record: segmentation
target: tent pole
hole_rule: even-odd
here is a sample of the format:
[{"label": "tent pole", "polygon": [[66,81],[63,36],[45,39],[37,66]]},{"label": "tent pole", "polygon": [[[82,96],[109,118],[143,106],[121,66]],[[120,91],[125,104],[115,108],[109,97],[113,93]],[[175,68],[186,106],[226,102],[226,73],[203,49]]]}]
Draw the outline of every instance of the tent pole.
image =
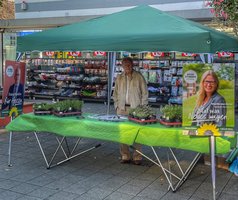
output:
[{"label": "tent pole", "polygon": [[110,106],[111,98],[112,90],[113,82],[114,72],[116,57],[116,52],[108,52],[108,84],[107,101],[107,115],[109,115],[110,111]]},{"label": "tent pole", "polygon": [[3,74],[4,68],[3,70],[4,62],[4,56],[3,51],[4,53],[3,39],[4,29],[0,29],[0,87],[3,87]]}]

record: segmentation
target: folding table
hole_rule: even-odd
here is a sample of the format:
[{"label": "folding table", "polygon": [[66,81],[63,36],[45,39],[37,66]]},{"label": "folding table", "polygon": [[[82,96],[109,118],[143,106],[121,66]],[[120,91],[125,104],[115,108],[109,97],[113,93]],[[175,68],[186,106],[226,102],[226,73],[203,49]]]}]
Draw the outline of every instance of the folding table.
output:
[{"label": "folding table", "polygon": [[[187,178],[199,159],[202,153],[209,153],[209,142],[208,138],[194,137],[186,136],[182,134],[182,128],[169,128],[159,124],[141,125],[129,121],[119,122],[113,122],[99,121],[95,119],[90,119],[86,114],[81,117],[59,117],[48,115],[35,115],[30,113],[21,115],[12,121],[5,129],[10,130],[9,148],[9,165],[11,158],[11,138],[13,132],[33,132],[39,145],[42,154],[48,168],[59,165],[86,152],[87,152],[100,146],[100,144],[96,145],[78,153],[75,152],[81,138],[89,138],[126,144],[131,145],[132,149],[134,143],[139,143],[151,147],[156,159],[154,160],[141,152],[137,151],[146,158],[161,168],[169,184],[169,189],[176,191]],[[50,160],[47,159],[45,151],[37,134],[46,132],[56,134],[56,139],[58,143],[56,150]],[[170,168],[165,168],[162,163],[158,153],[156,152],[155,147],[165,147],[169,149],[180,170],[180,175],[174,174]],[[173,149],[172,148],[189,150],[197,152],[191,163],[185,171],[182,169]],[[231,143],[228,138],[221,138],[219,136],[216,140],[216,153],[222,154],[229,152],[231,147]],[[64,141],[67,145],[67,137],[76,137],[78,138],[71,151],[66,144],[68,151],[63,146]],[[64,159],[54,164],[55,156],[61,149],[64,155]],[[178,180],[175,185],[172,182],[172,177]],[[63,137],[59,139],[61,135]]]},{"label": "folding table", "polygon": [[[172,191],[176,191],[186,180],[188,176],[200,158],[203,153],[209,153],[210,149],[209,144],[210,146],[209,137],[200,137],[184,135],[182,134],[183,129],[181,128],[170,127],[166,127],[157,123],[157,124],[140,127],[140,129],[135,141],[136,143],[140,143],[144,145],[150,146],[156,159],[156,160],[151,159],[150,157],[137,150],[138,154],[139,153],[152,162],[161,168],[167,180]],[[167,169],[162,163],[158,151],[156,151],[155,147],[167,147],[173,158],[179,170],[180,174],[174,174],[171,170],[170,165]],[[177,158],[176,154],[172,148],[188,150],[192,151],[197,152],[194,157],[192,161],[185,171],[183,170]],[[230,151],[231,145],[231,141],[234,138],[224,137],[216,137],[216,154],[224,154]],[[173,177],[176,181],[173,185]]]}]

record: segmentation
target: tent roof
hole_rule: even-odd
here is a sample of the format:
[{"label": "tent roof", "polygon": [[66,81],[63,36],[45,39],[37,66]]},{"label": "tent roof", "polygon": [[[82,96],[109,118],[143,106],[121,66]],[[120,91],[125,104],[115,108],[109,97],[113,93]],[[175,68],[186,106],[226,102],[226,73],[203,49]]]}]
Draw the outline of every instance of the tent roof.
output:
[{"label": "tent roof", "polygon": [[131,52],[150,51],[175,51],[201,53],[214,53],[217,51],[238,51],[238,40],[221,32],[209,28],[202,25],[176,16],[171,15],[149,6],[139,6],[134,8],[94,19],[47,30],[18,38],[17,50],[21,52],[37,50],[42,51],[57,51],[55,50],[65,51],[70,50],[74,51],[78,50],[83,51],[94,50],[107,51],[127,51]]}]

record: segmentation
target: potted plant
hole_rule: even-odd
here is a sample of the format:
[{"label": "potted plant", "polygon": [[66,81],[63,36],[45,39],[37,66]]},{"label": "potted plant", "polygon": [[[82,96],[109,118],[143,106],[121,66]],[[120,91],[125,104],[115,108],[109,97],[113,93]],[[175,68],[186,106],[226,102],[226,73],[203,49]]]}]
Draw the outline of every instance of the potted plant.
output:
[{"label": "potted plant", "polygon": [[72,100],[71,102],[71,106],[73,110],[74,111],[78,111],[76,112],[80,111],[81,113],[83,102],[79,100]]},{"label": "potted plant", "polygon": [[58,116],[67,116],[80,115],[81,113],[82,105],[82,101],[78,100],[63,100],[65,101],[61,101],[54,104],[53,110],[55,115]]},{"label": "potted plant", "polygon": [[166,105],[160,109],[161,113],[160,122],[165,125],[172,126],[177,125],[181,125],[182,121],[182,106],[180,105]]},{"label": "potted plant", "polygon": [[51,104],[44,103],[41,103],[37,104],[33,104],[33,108],[34,114],[39,115],[50,114],[52,113],[53,105]]},{"label": "potted plant", "polygon": [[156,114],[155,112],[150,106],[146,105],[140,105],[135,108],[131,108],[129,111],[129,116],[128,118],[133,121],[142,122],[156,122]]}]

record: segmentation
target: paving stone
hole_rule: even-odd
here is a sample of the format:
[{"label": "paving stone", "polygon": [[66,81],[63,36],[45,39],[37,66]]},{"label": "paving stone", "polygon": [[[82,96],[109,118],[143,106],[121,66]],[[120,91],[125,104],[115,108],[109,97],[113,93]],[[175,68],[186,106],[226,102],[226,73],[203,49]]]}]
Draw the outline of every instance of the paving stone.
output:
[{"label": "paving stone", "polygon": [[146,198],[156,200],[161,198],[168,192],[166,191],[167,192],[164,191],[156,190],[148,188],[147,188],[143,190],[136,196],[141,197],[145,199],[148,199]]},{"label": "paving stone", "polygon": [[[134,196],[132,195],[127,194],[116,191],[116,192],[111,193],[108,197],[105,198],[105,200],[130,200],[134,198]],[[145,200],[144,198],[143,200]]]},{"label": "paving stone", "polygon": [[233,195],[228,193],[222,193],[219,197],[218,199],[221,200],[233,200],[237,199],[237,194],[234,195],[233,193]]},{"label": "paving stone", "polygon": [[137,177],[135,178],[130,180],[128,183],[129,184],[143,188],[147,187],[152,184],[152,181],[145,180],[137,179]]},{"label": "paving stone", "polygon": [[26,183],[22,183],[19,185],[15,186],[9,189],[12,190],[10,191],[17,192],[23,194],[27,194],[39,188],[39,186],[34,185]]},{"label": "paving stone", "polygon": [[71,175],[68,175],[64,176],[64,177],[54,181],[44,186],[52,189],[62,190],[64,188],[68,187],[74,183],[78,182],[81,179],[77,180],[77,178],[75,179],[76,178]]},{"label": "paving stone", "polygon": [[237,195],[238,187],[238,177],[233,175],[233,176],[225,187],[224,189],[224,193],[232,195]]},{"label": "paving stone", "polygon": [[126,184],[124,185],[118,189],[116,190],[119,192],[135,196],[139,193],[141,192],[141,190],[145,187],[141,187],[129,184]]},{"label": "paving stone", "polygon": [[15,186],[22,184],[22,182],[10,180],[5,179],[1,179],[0,182],[0,188],[3,189],[9,189],[14,187]]},{"label": "paving stone", "polygon": [[192,196],[200,186],[201,184],[202,183],[198,181],[194,181],[189,179],[190,180],[185,181],[180,187],[176,193],[181,195]]},{"label": "paving stone", "polygon": [[[132,198],[132,200],[145,200],[144,198],[145,197],[141,197],[135,196],[137,197]],[[151,199],[147,197],[147,199],[146,200],[154,200],[155,199]]]},{"label": "paving stone", "polygon": [[169,192],[165,194],[161,199],[162,200],[170,200],[174,199],[179,200],[188,200],[189,198],[189,196],[181,195],[176,192],[177,193]]},{"label": "paving stone", "polygon": [[48,197],[53,195],[54,194],[58,192],[58,190],[50,189],[45,187],[41,187],[37,189],[28,194],[30,196],[42,199],[44,199],[48,198]]},{"label": "paving stone", "polygon": [[26,196],[26,195],[16,200],[43,200],[43,199],[35,197],[30,196]]},{"label": "paving stone", "polygon": [[72,200],[78,197],[78,195],[76,194],[71,193],[62,191],[60,191],[46,198],[48,200]]},{"label": "paving stone", "polygon": [[116,190],[129,181],[124,178],[122,178],[118,176],[115,176],[101,183],[98,187],[102,188],[103,189],[115,191]]},{"label": "paving stone", "polygon": [[37,177],[39,177],[39,174],[35,174],[34,172],[30,173],[31,172],[25,172],[27,173],[22,173],[13,177],[10,178],[13,180],[25,182],[29,181]]},{"label": "paving stone", "polygon": [[94,188],[90,190],[86,193],[80,196],[85,196],[89,197],[89,196],[93,198],[91,199],[97,198],[98,200],[103,199],[108,196],[112,193],[112,191],[99,188]]},{"label": "paving stone", "polygon": [[[210,200],[211,198],[212,200],[213,194],[212,184],[211,183],[203,182],[195,192],[193,195],[195,197],[197,197]],[[222,188],[216,187],[216,195],[219,195]]]},{"label": "paving stone", "polygon": [[[84,138],[79,145],[79,150],[94,146],[99,143],[104,143],[101,147],[97,149],[82,155],[62,165],[47,170],[45,163],[38,146],[32,133],[15,133],[13,138],[12,167],[7,167],[8,155],[8,143],[9,133],[0,134],[0,194],[0,200],[11,200],[15,199],[26,200],[69,200],[73,199],[86,200],[97,200],[101,199],[110,200],[177,200],[181,199],[198,200],[208,200],[212,199],[211,177],[211,167],[199,162],[189,176],[187,181],[174,193],[168,190],[169,185],[160,167],[155,165],[146,159],[143,159],[143,166],[125,165],[120,164],[119,156],[119,148],[117,143],[94,140]],[[216,171],[217,178],[216,183],[218,200],[229,200],[237,199],[238,191],[238,177],[224,170],[218,169]],[[55,139],[55,135],[48,133],[38,134],[44,148],[47,148],[47,157],[53,154],[57,144]],[[182,150],[175,150],[176,154],[181,162],[182,167],[186,167],[189,163],[194,152]],[[100,114],[105,111],[105,105],[90,103],[86,103],[84,110],[86,113],[89,105],[91,111],[95,110]],[[167,165],[167,148],[156,148],[162,162]],[[143,153],[154,158],[153,154],[150,147],[143,146]],[[176,163],[172,160],[170,163],[173,170],[178,171],[174,164]],[[68,143],[73,145],[74,139],[69,138]],[[57,155],[58,159],[62,155]]]},{"label": "paving stone", "polygon": [[26,182],[28,183],[40,186],[44,186],[58,179],[54,178],[53,178],[49,176],[46,174],[43,175],[35,178],[34,178]]},{"label": "paving stone", "polygon": [[63,189],[63,191],[65,191],[73,193],[80,195],[84,194],[85,193],[89,190],[90,190],[90,186],[89,188],[82,187],[82,185],[77,183],[76,184],[72,184],[72,185],[68,187]]},{"label": "paving stone", "polygon": [[0,198],[0,200],[15,200],[20,198],[24,196],[24,195],[19,193],[6,190],[5,192],[1,193]]}]

